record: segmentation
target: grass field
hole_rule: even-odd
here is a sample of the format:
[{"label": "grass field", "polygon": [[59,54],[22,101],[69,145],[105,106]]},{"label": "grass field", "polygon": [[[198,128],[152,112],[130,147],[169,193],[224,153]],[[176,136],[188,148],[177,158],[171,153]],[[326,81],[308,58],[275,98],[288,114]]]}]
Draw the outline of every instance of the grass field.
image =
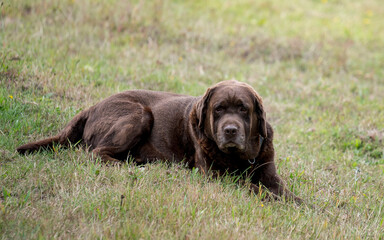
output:
[{"label": "grass field", "polygon": [[[350,1],[338,0],[251,1],[247,0],[180,1],[176,0],[133,1],[115,0],[2,0],[0,11],[0,239],[92,239],[96,238],[135,239],[384,239],[384,9],[381,0]],[[139,167],[129,163],[120,167],[107,167],[91,160],[88,153],[75,147],[20,157],[15,150],[18,145],[55,134],[77,113],[109,95],[125,90],[141,88],[174,92],[199,96],[213,83],[229,78],[249,83],[263,96],[268,118],[275,130],[276,165],[292,191],[318,207],[314,209],[281,201],[263,202],[244,188],[233,183],[229,177],[217,180],[210,180],[179,165],[153,164]]]}]

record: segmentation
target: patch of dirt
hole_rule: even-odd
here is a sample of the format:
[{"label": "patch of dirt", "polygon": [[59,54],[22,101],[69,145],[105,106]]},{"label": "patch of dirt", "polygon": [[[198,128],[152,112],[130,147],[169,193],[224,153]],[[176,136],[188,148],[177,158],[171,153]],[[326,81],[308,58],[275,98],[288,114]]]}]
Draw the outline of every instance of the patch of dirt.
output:
[{"label": "patch of dirt", "polygon": [[9,151],[4,149],[0,149],[0,165],[2,165],[8,163],[12,161],[14,161],[15,153],[13,153]]},{"label": "patch of dirt", "polygon": [[27,91],[31,89],[39,91],[43,91],[43,87],[41,83],[39,83],[39,78],[38,76],[30,75],[25,76],[21,74],[16,70],[12,68],[9,68],[5,71],[1,71],[0,74],[0,82],[8,88],[8,89],[12,87],[17,87],[21,88],[22,91]]},{"label": "patch of dirt", "polygon": [[348,132],[339,137],[338,141],[342,150],[346,151],[347,150],[351,150],[358,156],[366,156],[376,160],[380,159],[384,159],[384,131],[380,131],[375,129],[371,130],[365,131],[364,132],[354,133]]}]

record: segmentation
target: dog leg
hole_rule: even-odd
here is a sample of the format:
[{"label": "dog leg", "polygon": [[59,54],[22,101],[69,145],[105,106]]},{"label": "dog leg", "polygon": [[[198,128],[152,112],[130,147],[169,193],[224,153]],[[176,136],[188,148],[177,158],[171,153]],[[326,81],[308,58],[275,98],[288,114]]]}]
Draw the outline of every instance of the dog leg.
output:
[{"label": "dog leg", "polygon": [[302,199],[296,196],[295,194],[288,190],[283,180],[276,174],[272,176],[267,176],[265,177],[269,179],[262,179],[261,183],[276,197],[274,198],[280,198],[284,197],[286,200],[297,202],[295,203],[300,204],[304,203]]},{"label": "dog leg", "polygon": [[100,157],[101,161],[106,164],[110,164],[112,165],[119,164],[117,165],[122,164],[122,161],[112,157],[119,149],[118,147],[99,147],[92,150],[93,155],[94,154]]},{"label": "dog leg", "polygon": [[141,109],[137,109],[134,113],[128,115],[120,118],[116,122],[93,150],[92,152],[96,155],[98,155],[104,163],[113,164],[120,163],[122,162],[114,157],[117,155],[126,152],[128,152],[134,147],[142,140],[147,138],[149,136],[153,123],[153,116],[151,110],[147,108],[141,107]]},{"label": "dog leg", "polygon": [[258,181],[255,180],[257,179],[252,179],[253,184],[254,183],[259,182],[271,192],[274,198],[279,198],[283,197],[288,200],[293,201],[299,204],[303,204],[303,200],[288,190],[284,182],[281,178],[276,172],[276,168],[274,163],[272,162],[268,162],[270,163],[266,164],[259,169],[260,172],[255,174],[256,178],[257,176]]}]

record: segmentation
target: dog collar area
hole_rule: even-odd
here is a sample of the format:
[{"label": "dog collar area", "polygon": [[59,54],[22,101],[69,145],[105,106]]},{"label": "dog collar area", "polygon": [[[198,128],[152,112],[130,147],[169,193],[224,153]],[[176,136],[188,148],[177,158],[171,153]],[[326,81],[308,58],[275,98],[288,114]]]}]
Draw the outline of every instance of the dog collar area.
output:
[{"label": "dog collar area", "polygon": [[260,134],[259,136],[259,151],[258,155],[254,158],[252,159],[248,159],[248,162],[252,165],[254,165],[256,161],[256,159],[260,153],[261,147],[263,143],[264,139]]}]

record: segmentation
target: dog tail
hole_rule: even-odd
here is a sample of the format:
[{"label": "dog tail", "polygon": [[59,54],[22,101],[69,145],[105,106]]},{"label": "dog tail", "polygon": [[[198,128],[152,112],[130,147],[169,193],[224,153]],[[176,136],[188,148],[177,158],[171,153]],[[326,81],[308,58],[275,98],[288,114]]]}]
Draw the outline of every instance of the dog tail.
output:
[{"label": "dog tail", "polygon": [[44,149],[48,149],[53,148],[54,144],[58,144],[66,146],[70,144],[75,144],[79,143],[82,139],[85,125],[88,118],[88,114],[89,110],[87,110],[80,113],[73,118],[67,125],[58,135],[41,140],[20,146],[16,149],[18,153],[23,154],[32,153]]},{"label": "dog tail", "polygon": [[18,153],[23,154],[32,153],[37,151],[41,149],[45,149],[52,148],[52,147],[55,143],[59,143],[60,137],[59,135],[52,137],[38,141],[30,143],[20,146],[16,149]]}]

